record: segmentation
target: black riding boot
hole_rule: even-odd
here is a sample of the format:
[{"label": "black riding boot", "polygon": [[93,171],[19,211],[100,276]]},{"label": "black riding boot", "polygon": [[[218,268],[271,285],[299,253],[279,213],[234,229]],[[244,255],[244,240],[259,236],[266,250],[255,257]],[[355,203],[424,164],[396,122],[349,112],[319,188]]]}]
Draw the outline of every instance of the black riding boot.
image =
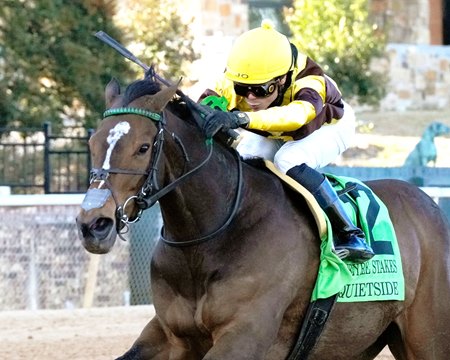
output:
[{"label": "black riding boot", "polygon": [[345,211],[343,204],[335,191],[324,175],[309,167],[305,164],[293,167],[286,173],[311,192],[328,217],[334,230],[337,231],[337,238],[335,242],[335,252],[341,259],[345,259],[357,263],[362,263],[372,258],[375,254],[365,240],[365,236],[362,230],[357,227],[353,224]]}]

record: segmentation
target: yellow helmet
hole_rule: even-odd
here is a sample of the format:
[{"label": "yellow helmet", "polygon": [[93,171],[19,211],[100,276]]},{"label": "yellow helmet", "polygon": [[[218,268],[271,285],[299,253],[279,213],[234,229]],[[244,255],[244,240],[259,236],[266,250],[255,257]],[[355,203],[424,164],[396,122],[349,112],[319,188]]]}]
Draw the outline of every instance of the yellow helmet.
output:
[{"label": "yellow helmet", "polygon": [[250,30],[238,37],[232,47],[227,63],[225,75],[229,80],[240,83],[251,84],[260,84],[265,83],[278,76],[286,74],[291,68],[293,64],[293,57],[290,43],[287,37],[274,29],[272,24],[269,21],[263,20],[261,27]]}]

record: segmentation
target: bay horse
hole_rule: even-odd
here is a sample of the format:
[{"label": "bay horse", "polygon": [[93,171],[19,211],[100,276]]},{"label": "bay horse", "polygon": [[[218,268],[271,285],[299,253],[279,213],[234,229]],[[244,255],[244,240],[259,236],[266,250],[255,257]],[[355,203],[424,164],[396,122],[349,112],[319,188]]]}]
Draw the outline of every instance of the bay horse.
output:
[{"label": "bay horse", "polygon": [[[193,113],[175,94],[177,86],[164,88],[150,78],[131,83],[122,95],[119,83],[114,79],[106,86],[105,95],[107,112],[90,141],[93,168],[91,184],[76,220],[80,238],[87,251],[98,254],[107,253],[128,224],[138,218],[141,210],[159,201],[164,227],[151,261],[151,284],[156,315],[151,319],[130,349],[118,359],[225,360],[247,359],[286,360],[294,345],[308,306],[317,274],[320,240],[315,221],[305,201],[286,186],[271,172],[242,161],[233,149],[223,142],[205,138]],[[358,303],[336,303],[322,334],[310,355],[309,359],[373,359],[387,344],[396,359],[447,359],[450,353],[450,248],[449,227],[439,207],[419,188],[400,180],[375,180],[366,183],[388,207],[401,251],[405,281],[405,300]]]}]

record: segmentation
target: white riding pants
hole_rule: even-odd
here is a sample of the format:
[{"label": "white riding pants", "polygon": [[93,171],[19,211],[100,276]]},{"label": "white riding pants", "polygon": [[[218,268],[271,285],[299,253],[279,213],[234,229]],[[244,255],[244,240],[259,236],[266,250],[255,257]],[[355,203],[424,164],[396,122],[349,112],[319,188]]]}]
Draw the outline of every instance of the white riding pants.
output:
[{"label": "white riding pants", "polygon": [[326,124],[303,139],[289,141],[285,142],[279,139],[273,139],[265,137],[243,129],[239,129],[240,139],[236,149],[244,159],[254,157],[260,157],[264,159],[271,160],[280,171],[285,173],[293,167],[304,163],[313,169],[317,169],[328,165],[353,144],[356,126],[356,121],[354,112],[350,105],[344,102],[344,115],[340,120],[332,124]]}]

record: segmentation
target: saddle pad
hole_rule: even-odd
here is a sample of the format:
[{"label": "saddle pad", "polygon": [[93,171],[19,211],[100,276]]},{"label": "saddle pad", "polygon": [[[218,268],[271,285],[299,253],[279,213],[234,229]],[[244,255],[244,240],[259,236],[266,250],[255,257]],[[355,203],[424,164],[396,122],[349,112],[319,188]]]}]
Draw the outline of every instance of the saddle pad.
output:
[{"label": "saddle pad", "polygon": [[338,192],[349,186],[353,189],[341,198],[350,217],[365,232],[367,240],[376,254],[372,259],[362,264],[358,264],[342,261],[333,251],[333,234],[330,222],[310,192],[288,176],[277,170],[272,162],[265,160],[266,167],[273,172],[289,186],[300,193],[305,199],[316,221],[321,239],[321,251],[319,268],[316,284],[312,294],[311,302],[323,298],[327,298],[338,293],[338,302],[351,302],[397,300],[404,300],[404,280],[400,252],[395,233],[387,208],[371,190],[361,182],[353,178],[339,177],[329,174],[325,174]]},{"label": "saddle pad", "polygon": [[[344,261],[353,278],[351,282],[345,284],[339,292],[337,302],[351,302],[397,300],[403,301],[405,297],[405,286],[400,251],[391,219],[387,208],[377,196],[365,185],[359,180],[352,178],[325,174],[338,192],[348,186],[353,189],[341,197],[351,218],[365,233],[366,239],[376,254],[373,258],[362,264],[357,264]],[[332,295],[326,288],[320,288],[319,278],[313,293],[313,298],[325,298]],[[321,269],[323,252],[329,251],[335,256],[331,249],[332,236],[331,231],[326,241],[326,247],[322,244]],[[335,276],[331,268],[331,272],[322,269],[324,277]]]}]

